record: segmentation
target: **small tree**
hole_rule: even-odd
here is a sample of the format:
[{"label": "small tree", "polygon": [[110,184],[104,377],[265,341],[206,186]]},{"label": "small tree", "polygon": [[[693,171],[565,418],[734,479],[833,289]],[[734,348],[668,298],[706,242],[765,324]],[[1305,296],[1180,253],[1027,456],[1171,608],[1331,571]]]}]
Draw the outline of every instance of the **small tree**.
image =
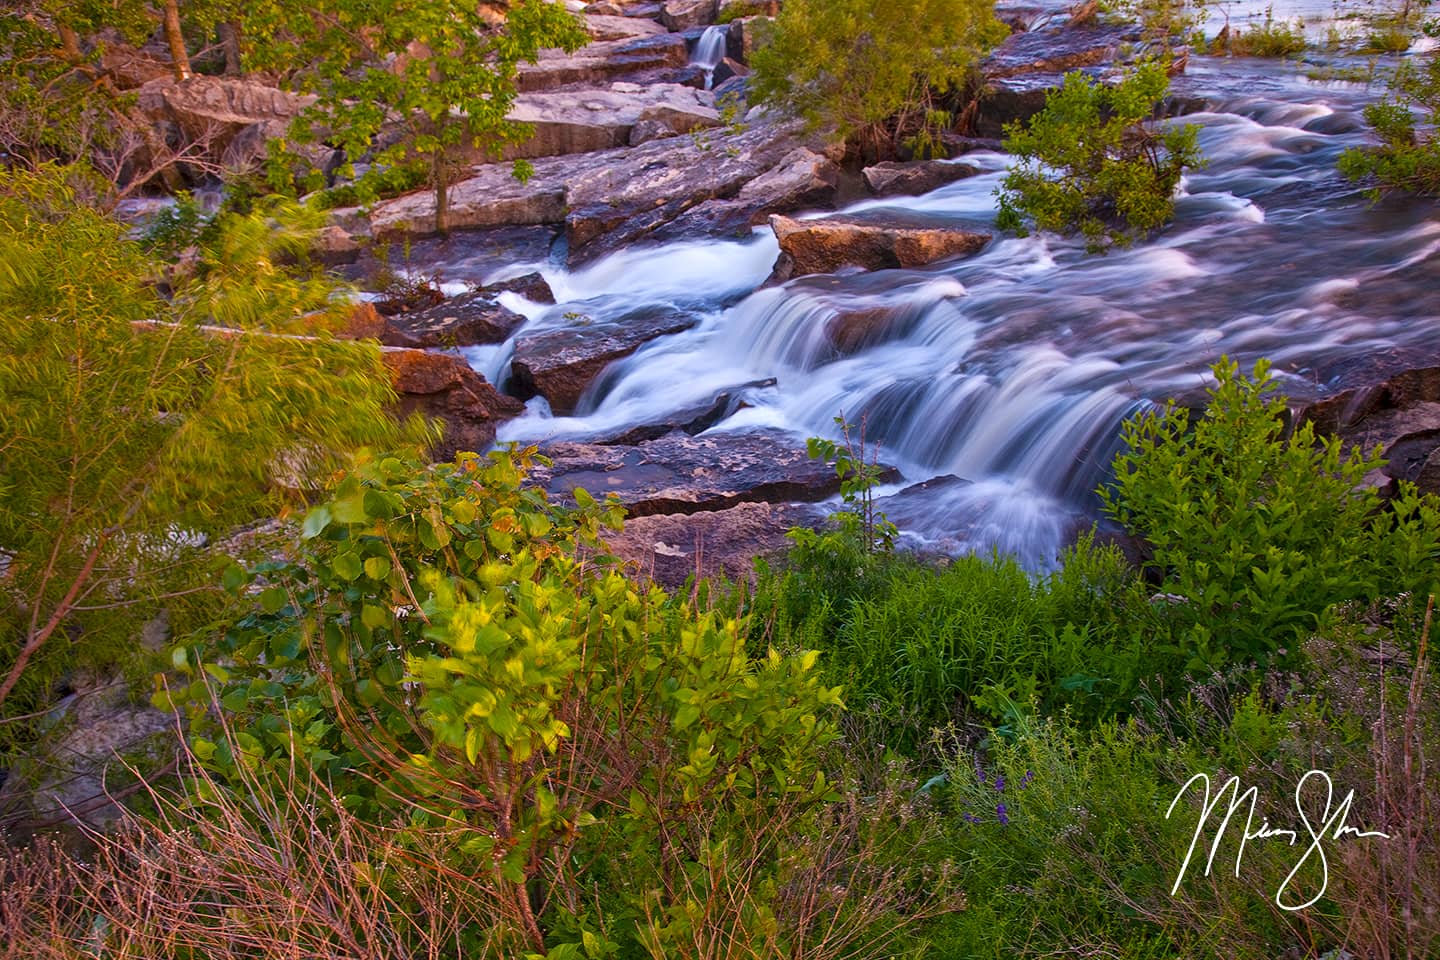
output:
[{"label": "small tree", "polygon": [[[1435,133],[1436,120],[1440,117],[1440,57],[1431,55],[1422,69],[1403,63],[1392,81],[1393,98],[1366,106],[1364,116],[1381,141],[1380,147],[1349,148],[1340,156],[1338,164],[1341,173],[1354,180],[1372,179],[1379,182],[1366,193],[1374,201],[1387,191],[1398,190],[1423,195],[1440,196],[1440,136]],[[1416,109],[1422,112],[1429,133],[1421,134]]]},{"label": "small tree", "polygon": [[[375,346],[320,338],[283,337],[265,331],[316,332],[309,316],[330,306],[330,284],[284,275],[274,263],[304,239],[295,229],[237,219],[200,253],[197,271],[167,303],[147,283],[158,271],[122,225],[77,202],[74,172],[51,167],[36,173],[0,173],[0,716],[29,715],[42,707],[55,681],[76,666],[121,664],[133,656],[139,624],[165,606],[181,612],[185,599],[216,593],[202,544],[240,524],[276,514],[344,462],[355,447],[399,442],[403,432],[384,407],[394,397]],[[206,326],[226,322],[233,333]]]},{"label": "small tree", "polygon": [[1008,35],[1008,29],[993,16],[993,0],[901,0],[883,5],[869,0],[788,0],[753,56],[752,100],[805,120],[810,127],[857,140],[873,150],[890,140],[892,129],[903,133],[950,122],[948,112],[935,114],[936,94],[964,88],[980,55]]},{"label": "small tree", "polygon": [[1127,246],[1137,236],[1157,228],[1173,218],[1173,196],[1183,171],[1200,163],[1196,126],[1156,127],[1151,121],[1169,86],[1164,64],[1154,61],[1142,64],[1115,86],[1095,82],[1078,71],[1066,75],[1063,86],[1049,95],[1042,111],[1027,124],[1009,124],[1005,146],[1019,161],[1009,171],[1001,187],[998,226],[1025,234],[1027,224],[1043,231],[1083,234],[1091,251],[1100,253],[1112,245]]},{"label": "small tree", "polygon": [[[314,68],[297,74],[291,82],[320,99],[297,120],[292,132],[299,141],[323,140],[341,147],[352,161],[379,145],[374,159],[378,168],[424,164],[435,196],[437,233],[448,233],[448,188],[456,176],[456,149],[463,144],[492,151],[529,134],[527,126],[506,119],[516,95],[517,65],[522,61],[534,61],[542,48],[578,49],[587,36],[563,5],[542,0],[526,0],[511,7],[504,25],[492,25],[477,2],[458,0],[416,3],[411,0],[323,0],[315,5],[277,5],[269,11],[253,12],[246,26],[261,39],[250,50],[259,65],[286,68],[295,63],[315,63]],[[319,186],[314,170],[306,186]]]}]

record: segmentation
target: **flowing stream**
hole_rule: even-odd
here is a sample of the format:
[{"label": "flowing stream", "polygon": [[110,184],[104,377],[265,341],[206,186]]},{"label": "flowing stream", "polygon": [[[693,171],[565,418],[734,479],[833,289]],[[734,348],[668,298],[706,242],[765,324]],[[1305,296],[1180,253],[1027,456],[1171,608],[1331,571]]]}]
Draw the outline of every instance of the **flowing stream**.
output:
[{"label": "flowing stream", "polygon": [[[1440,347],[1440,216],[1434,203],[1398,199],[1373,206],[1334,170],[1339,152],[1366,141],[1360,109],[1380,92],[1357,84],[1312,82],[1294,65],[1192,57],[1188,74],[1206,92],[1211,108],[1173,122],[1196,123],[1207,165],[1183,179],[1175,224],[1130,249],[1089,256],[1077,240],[999,235],[976,257],[915,269],[801,278],[780,287],[761,289],[778,249],[767,227],[745,242],[704,241],[625,251],[571,273],[548,263],[516,264],[503,275],[541,269],[561,303],[545,308],[508,294],[507,303],[527,315],[526,332],[660,303],[700,312],[704,320],[692,330],[656,340],[611,368],[586,396],[576,417],[551,417],[542,399],[501,431],[501,441],[576,438],[651,420],[732,387],[774,378],[774,385],[747,391],[748,404],[713,430],[779,426],[805,435],[836,435],[835,416],[866,422],[866,438],[880,442],[882,459],[902,468],[905,485],[952,474],[970,483],[942,483],[904,510],[902,529],[917,541],[951,551],[1000,549],[1037,568],[1050,564],[1067,535],[1099,514],[1094,489],[1104,479],[1125,417],[1171,395],[1201,396],[1208,366],[1225,353],[1247,366],[1270,357],[1292,396],[1306,399],[1333,390],[1346,362],[1382,351],[1402,356]],[[991,230],[1006,156],[983,151],[962,158],[986,172],[919,197],[866,201],[844,211]],[[846,355],[832,346],[824,328],[838,313],[874,309],[889,318],[878,341]],[[471,362],[493,382],[505,381],[513,344],[468,349]]]}]

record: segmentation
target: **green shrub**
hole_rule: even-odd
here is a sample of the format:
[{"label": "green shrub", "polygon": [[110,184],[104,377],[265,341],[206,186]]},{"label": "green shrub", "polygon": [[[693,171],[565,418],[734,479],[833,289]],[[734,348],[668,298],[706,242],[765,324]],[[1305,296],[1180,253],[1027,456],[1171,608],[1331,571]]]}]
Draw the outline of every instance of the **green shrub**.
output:
[{"label": "green shrub", "polygon": [[1165,591],[1184,599],[1174,606],[1174,616],[1189,623],[1182,642],[1195,670],[1265,657],[1295,647],[1333,604],[1359,598],[1374,598],[1430,586],[1440,552],[1440,503],[1409,490],[1384,514],[1376,490],[1359,484],[1382,463],[1377,451],[1366,453],[1357,447],[1345,453],[1339,438],[1318,439],[1307,421],[1285,436],[1286,404],[1264,361],[1257,363],[1251,378],[1241,376],[1236,364],[1223,358],[1213,369],[1217,381],[1203,417],[1192,425],[1188,411],[1177,407],[1132,418],[1123,429],[1127,450],[1116,458],[1114,486],[1101,492],[1107,511],[1132,532],[1149,540]]},{"label": "green shrub", "polygon": [[1124,246],[1169,221],[1173,215],[1173,196],[1183,171],[1198,164],[1197,129],[1191,125],[1157,129],[1151,120],[1169,86],[1164,64],[1152,62],[1141,65],[1115,86],[1094,82],[1079,72],[1067,74],[1062,87],[1048,95],[1044,109],[1026,125],[1008,125],[1005,148],[1018,158],[1001,185],[998,226],[1025,234],[1027,224],[1043,231],[1083,234],[1091,251],[1102,251],[1112,245]]},{"label": "green shrub", "polygon": [[760,33],[760,45],[752,57],[751,103],[768,105],[787,115],[803,118],[812,129],[822,129],[874,149],[893,142],[892,130],[904,135],[928,125],[938,95],[964,87],[980,55],[1008,35],[1008,29],[993,17],[993,0],[902,0],[884,5],[865,0],[787,0],[775,22]]},{"label": "green shrub", "polygon": [[[424,469],[386,459],[351,477],[306,519],[298,559],[227,574],[228,584],[255,605],[212,650],[181,650],[178,663],[204,666],[189,689],[159,694],[162,703],[190,703],[198,729],[194,752],[231,781],[260,770],[284,784],[294,764],[321,774],[353,814],[378,823],[399,815],[421,830],[456,833],[452,858],[437,866],[478,876],[495,901],[495,928],[474,933],[534,953],[596,937],[658,956],[678,956],[719,889],[753,885],[745,910],[726,915],[726,936],[759,945],[773,942],[784,846],[758,824],[796,833],[813,811],[835,797],[820,764],[840,705],[838,691],[820,683],[815,652],[750,654],[738,622],[632,585],[606,564],[597,539],[601,527],[618,522],[618,505],[600,505],[578,490],[576,509],[561,509],[523,481],[532,453],[511,451]],[[208,734],[209,678],[234,735]]]},{"label": "green shrub", "polygon": [[1216,41],[1212,46],[1212,53],[1265,58],[1284,58],[1304,51],[1307,46],[1302,21],[1297,18],[1293,24],[1274,19],[1273,8],[1267,8],[1263,22],[1249,24],[1243,33],[1230,32],[1226,42]]},{"label": "green shrub", "polygon": [[[1440,58],[1432,54],[1422,69],[1403,63],[1390,83],[1395,98],[1366,106],[1364,113],[1366,120],[1381,141],[1380,147],[1349,148],[1339,158],[1338,165],[1341,172],[1350,179],[1379,181],[1366,195],[1377,201],[1384,192],[1395,190],[1430,196],[1440,196],[1440,139],[1433,131],[1440,114]],[[1422,119],[1417,122],[1416,109],[1421,112]],[[1430,129],[1430,133],[1421,133],[1422,126]]]}]

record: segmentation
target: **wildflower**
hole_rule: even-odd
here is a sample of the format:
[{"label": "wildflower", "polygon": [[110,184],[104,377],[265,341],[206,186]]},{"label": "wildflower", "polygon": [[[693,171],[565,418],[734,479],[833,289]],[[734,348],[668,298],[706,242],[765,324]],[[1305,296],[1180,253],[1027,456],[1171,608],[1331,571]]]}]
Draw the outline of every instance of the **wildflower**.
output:
[{"label": "wildflower", "polygon": [[996,804],[996,813],[999,823],[1003,826],[1008,826],[1009,822],[1009,818],[1005,804],[1003,802]]},{"label": "wildflower", "polygon": [[1033,780],[1034,775],[1032,770],[1027,769],[1020,783],[1020,787],[1023,789],[1028,787],[1028,786]]},{"label": "wildflower", "polygon": [[977,824],[981,823],[980,818],[968,812],[963,814],[963,819],[972,824]]},{"label": "wildflower", "polygon": [[1005,781],[1003,775],[997,775],[994,786],[997,792],[1003,792]]}]

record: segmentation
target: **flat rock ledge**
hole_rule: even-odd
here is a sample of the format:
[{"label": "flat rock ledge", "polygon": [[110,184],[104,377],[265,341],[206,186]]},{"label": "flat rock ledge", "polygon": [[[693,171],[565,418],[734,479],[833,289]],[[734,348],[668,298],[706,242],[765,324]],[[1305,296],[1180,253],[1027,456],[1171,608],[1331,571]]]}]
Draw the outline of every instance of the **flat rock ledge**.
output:
[{"label": "flat rock ledge", "polygon": [[[530,478],[560,499],[566,499],[578,486],[599,499],[614,492],[632,517],[725,510],[743,503],[800,503],[821,501],[839,492],[839,480],[832,466],[808,457],[803,439],[785,431],[766,429],[749,432],[728,432],[699,435],[672,434],[630,447],[568,442],[543,444],[540,452],[554,461],[552,466],[535,470]],[[897,475],[889,467],[887,476]]]},{"label": "flat rock ledge", "polygon": [[799,276],[832,273],[848,266],[869,270],[920,267],[943,259],[976,254],[991,239],[990,235],[958,228],[897,225],[840,217],[801,221],[780,215],[771,215],[770,224],[782,251],[768,282],[777,283]]}]

